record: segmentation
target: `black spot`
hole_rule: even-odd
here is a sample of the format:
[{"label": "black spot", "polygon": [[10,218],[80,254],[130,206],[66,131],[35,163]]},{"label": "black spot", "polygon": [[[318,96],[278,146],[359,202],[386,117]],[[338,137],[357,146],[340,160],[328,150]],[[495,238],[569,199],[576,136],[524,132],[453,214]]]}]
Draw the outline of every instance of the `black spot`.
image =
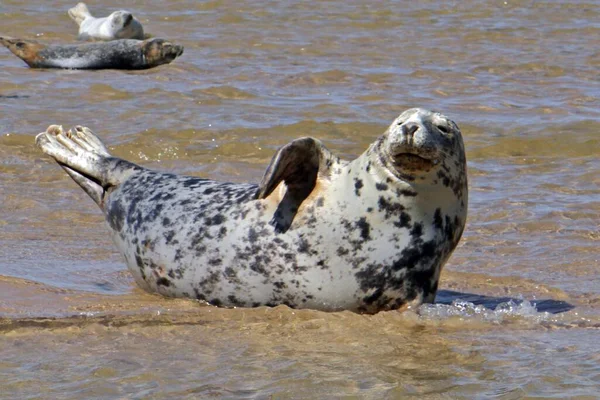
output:
[{"label": "black spot", "polygon": [[424,298],[428,297],[433,291],[434,294],[438,284],[434,284],[433,280],[434,274],[435,269],[431,268],[430,269],[420,270],[416,270],[408,271],[406,278],[412,282],[412,288],[414,293],[409,295],[414,299],[418,294],[418,292],[422,292]]},{"label": "black spot", "polygon": [[344,248],[340,246],[337,250],[337,255],[341,257],[347,255],[349,252],[349,250]]},{"label": "black spot", "polygon": [[383,191],[388,189],[388,185],[385,183],[383,183],[377,182],[375,186],[378,191]]},{"label": "black spot", "polygon": [[454,241],[454,237],[456,226],[453,222],[450,217],[446,215],[445,218],[445,226],[444,231],[445,237],[447,241],[452,243]]},{"label": "black spot", "polygon": [[166,243],[166,244],[170,244],[173,239],[174,235],[175,237],[175,231],[173,230],[169,230],[171,231],[164,232],[163,236],[165,237]]},{"label": "black spot", "polygon": [[418,222],[414,224],[412,230],[411,228],[410,235],[415,239],[416,239],[420,238],[423,234],[423,228],[422,223]]},{"label": "black spot", "polygon": [[439,208],[437,208],[434,214],[434,225],[436,228],[437,229],[441,231],[443,228],[443,221],[441,215],[441,209]]},{"label": "black spot", "polygon": [[237,276],[237,272],[231,267],[226,267],[224,271],[225,275],[230,278],[236,278]]},{"label": "black spot", "polygon": [[160,277],[162,278],[157,279],[156,284],[159,286],[164,286],[168,287],[171,285],[171,281],[164,277]]},{"label": "black spot", "polygon": [[380,287],[376,289],[374,293],[369,296],[364,297],[363,300],[366,304],[370,305],[372,304],[380,298],[383,294],[383,289]]},{"label": "black spot", "polygon": [[367,212],[371,213],[373,210],[373,208],[372,207],[368,207],[367,210]]},{"label": "black spot", "polygon": [[399,259],[395,261],[392,267],[394,271],[409,270],[413,268],[418,264],[427,264],[435,257],[435,241],[431,240],[414,246],[408,247],[403,250]]},{"label": "black spot", "polygon": [[261,263],[252,263],[254,264],[250,265],[250,269],[255,272],[266,277],[269,277],[269,273]]},{"label": "black spot", "polygon": [[141,254],[136,253],[135,256],[136,263],[139,268],[142,269],[144,268],[144,264],[142,259],[140,255]]},{"label": "black spot", "polygon": [[177,248],[175,253],[174,260],[175,263],[177,263],[184,255],[181,249]]},{"label": "black spot", "polygon": [[317,266],[324,270],[329,269],[328,265],[326,263],[327,260],[326,259],[322,259],[317,262]]},{"label": "black spot", "polygon": [[222,305],[222,301],[220,299],[216,298],[209,300],[209,302],[210,304],[218,307]]},{"label": "black spot", "polygon": [[450,178],[445,174],[443,170],[439,170],[437,174],[438,178],[440,178],[442,181],[444,186],[447,187],[450,185]]},{"label": "black spot", "polygon": [[387,219],[394,215],[401,213],[405,209],[403,205],[399,203],[395,202],[390,202],[384,197],[380,195],[378,202],[379,211],[385,212],[385,218]]},{"label": "black spot", "polygon": [[225,218],[222,214],[217,214],[211,217],[207,217],[205,220],[205,224],[209,226],[214,225],[219,225],[223,223],[226,219]]},{"label": "black spot", "polygon": [[375,288],[383,288],[389,279],[389,269],[382,268],[382,266],[375,264],[370,264],[363,269],[357,272],[355,275],[359,283],[360,289],[365,293]]},{"label": "black spot", "polygon": [[360,190],[363,186],[363,184],[362,180],[358,178],[354,178],[355,182],[354,188],[355,186],[355,192],[356,196],[360,196]]},{"label": "black spot", "polygon": [[118,232],[122,230],[125,218],[125,211],[120,202],[116,201],[112,202],[110,208],[107,213],[107,218],[108,222],[112,229]]},{"label": "black spot", "polygon": [[410,228],[411,216],[407,212],[403,211],[402,211],[398,222],[394,222],[394,225],[399,228]]},{"label": "black spot", "polygon": [[276,288],[280,290],[286,288],[287,288],[287,286],[284,282],[280,281],[276,281],[278,282],[274,282],[273,284]]},{"label": "black spot", "polygon": [[228,298],[229,302],[235,306],[238,307],[243,307],[245,304],[246,303],[238,299],[233,295],[229,295]]},{"label": "black spot", "polygon": [[362,239],[366,241],[371,239],[370,234],[370,224],[367,222],[365,217],[361,217],[356,223],[356,225],[360,230],[360,235]]},{"label": "black spot", "polygon": [[187,188],[191,188],[194,189],[199,187],[209,182],[208,181],[207,179],[197,178],[186,178],[184,182],[183,183],[183,187]]},{"label": "black spot", "polygon": [[308,241],[305,238],[301,237],[298,244],[298,252],[301,253],[308,253],[310,250],[310,245]]},{"label": "black spot", "polygon": [[196,288],[194,288],[194,293],[197,300],[206,301],[206,296],[202,293]]},{"label": "black spot", "polygon": [[164,205],[160,203],[156,204],[155,204],[153,209],[144,216],[143,221],[143,222],[147,222],[146,223],[155,221],[159,216],[161,212],[164,207]]},{"label": "black spot", "polygon": [[222,264],[222,260],[223,259],[219,258],[208,259],[208,264],[212,266],[218,266]]},{"label": "black spot", "polygon": [[413,197],[417,196],[417,192],[414,191],[410,189],[398,189],[396,193],[399,196],[409,197]]},{"label": "black spot", "polygon": [[248,239],[250,243],[254,243],[255,242],[258,240],[259,236],[255,229],[251,227],[249,230],[248,235]]},{"label": "black spot", "polygon": [[324,199],[323,197],[319,197],[316,202],[316,206],[318,207],[322,207],[324,204]]}]

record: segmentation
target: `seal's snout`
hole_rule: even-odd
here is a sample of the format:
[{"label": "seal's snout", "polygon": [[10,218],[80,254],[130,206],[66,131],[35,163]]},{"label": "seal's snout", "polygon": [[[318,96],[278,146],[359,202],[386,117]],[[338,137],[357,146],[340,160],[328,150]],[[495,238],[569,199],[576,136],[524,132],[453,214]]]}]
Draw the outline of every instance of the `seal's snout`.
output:
[{"label": "seal's snout", "polygon": [[425,158],[426,149],[430,140],[429,133],[424,123],[415,119],[410,119],[410,120],[400,124],[393,129],[389,136],[390,153],[395,156],[401,154],[407,153],[419,155]]},{"label": "seal's snout", "polygon": [[420,127],[417,123],[411,122],[407,122],[401,126],[401,133],[408,143],[410,143],[413,141],[415,133],[420,129]]}]

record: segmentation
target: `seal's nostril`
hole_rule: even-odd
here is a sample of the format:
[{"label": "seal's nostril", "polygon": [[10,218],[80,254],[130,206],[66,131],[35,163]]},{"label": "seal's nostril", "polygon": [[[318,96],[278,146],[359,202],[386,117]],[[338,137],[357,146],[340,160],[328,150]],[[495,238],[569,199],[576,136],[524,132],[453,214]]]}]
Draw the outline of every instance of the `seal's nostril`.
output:
[{"label": "seal's nostril", "polygon": [[417,124],[411,123],[407,123],[402,126],[402,133],[408,136],[413,136],[416,131],[417,131],[419,127]]}]

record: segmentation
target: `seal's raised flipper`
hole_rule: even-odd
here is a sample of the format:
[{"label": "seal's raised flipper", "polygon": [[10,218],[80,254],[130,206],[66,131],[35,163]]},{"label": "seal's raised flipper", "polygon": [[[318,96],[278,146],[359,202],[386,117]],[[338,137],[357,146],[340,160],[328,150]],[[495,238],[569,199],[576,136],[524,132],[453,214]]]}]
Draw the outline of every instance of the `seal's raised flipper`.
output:
[{"label": "seal's raised flipper", "polygon": [[79,25],[87,18],[92,16],[86,4],[82,2],[80,2],[74,7],[68,10],[68,15]]},{"label": "seal's raised flipper", "polygon": [[279,149],[272,159],[261,181],[257,194],[257,199],[263,199],[269,196],[282,180],[286,185],[287,190],[276,211],[271,223],[277,232],[285,232],[289,227],[302,202],[308,197],[315,187],[318,177],[325,178],[330,174],[332,165],[338,162],[329,150],[325,148],[319,140],[308,137],[293,141]]},{"label": "seal's raised flipper", "polygon": [[97,136],[95,136],[89,128],[78,126],[64,133],[62,126],[52,125],[45,131],[36,136],[36,144],[46,154],[54,158],[57,162],[82,189],[103,209],[102,200],[109,189],[120,184],[137,171],[141,170],[141,167],[129,162],[111,156],[107,149]]}]

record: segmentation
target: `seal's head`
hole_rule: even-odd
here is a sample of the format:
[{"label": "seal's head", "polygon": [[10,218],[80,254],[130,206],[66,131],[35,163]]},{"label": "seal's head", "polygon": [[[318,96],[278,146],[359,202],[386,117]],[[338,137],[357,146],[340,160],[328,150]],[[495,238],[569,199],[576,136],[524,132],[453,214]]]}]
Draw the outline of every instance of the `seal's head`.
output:
[{"label": "seal's head", "polygon": [[130,25],[133,20],[133,16],[130,12],[124,11],[115,11],[108,17],[111,22],[112,26],[117,29],[120,28],[125,28]]},{"label": "seal's head", "polygon": [[115,38],[132,38],[143,39],[144,34],[141,24],[134,18],[133,14],[127,11],[122,10],[114,12],[109,15],[108,19],[111,25],[111,28],[114,33]]},{"label": "seal's head", "polygon": [[149,67],[169,63],[182,54],[183,54],[183,46],[172,43],[163,39],[153,38],[155,39],[148,39],[142,43],[142,52]]},{"label": "seal's head", "polygon": [[0,43],[8,48],[13,54],[22,59],[30,66],[34,66],[44,58],[39,55],[39,52],[45,48],[46,46],[43,45],[34,41],[28,40],[19,39],[8,37],[0,37]]},{"label": "seal's head", "polygon": [[[403,112],[389,127],[382,137],[375,143],[381,162],[392,174],[401,179],[411,181],[421,178],[442,175],[450,175],[455,176],[466,175],[466,160],[461,132],[456,124],[444,115],[419,108],[414,108]],[[442,170],[442,174],[437,173]]]}]

